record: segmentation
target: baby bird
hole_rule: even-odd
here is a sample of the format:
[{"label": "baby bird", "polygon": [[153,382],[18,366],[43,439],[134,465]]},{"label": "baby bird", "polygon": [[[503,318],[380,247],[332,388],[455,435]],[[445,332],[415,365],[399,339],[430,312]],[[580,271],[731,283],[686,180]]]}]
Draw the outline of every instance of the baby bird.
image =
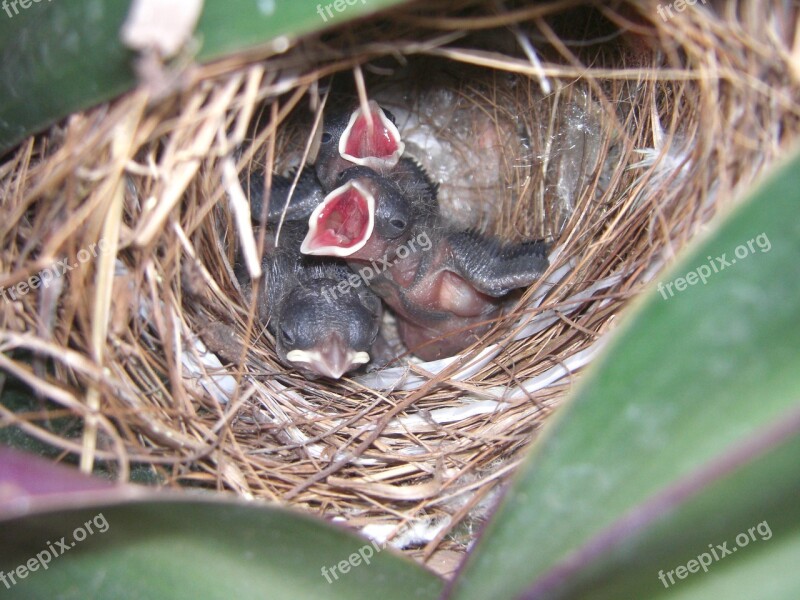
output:
[{"label": "baby bird", "polygon": [[[272,178],[270,195],[265,217],[267,223],[279,223],[285,208],[285,221],[307,220],[314,208],[320,204],[324,198],[325,194],[313,170],[306,167],[301,170],[294,192],[288,206],[286,206],[294,176],[284,177],[274,174]],[[243,175],[240,182],[246,194],[250,199],[251,218],[254,223],[260,223],[264,209],[265,179],[262,171],[253,169],[247,177]]]},{"label": "baby bird", "polygon": [[357,166],[342,172],[338,178],[340,186],[327,195],[323,201],[312,212],[308,222],[309,230],[300,248],[303,254],[354,258],[365,257],[377,257],[387,253],[391,247],[401,244],[407,239],[413,219],[411,203],[404,197],[396,184],[367,167]]},{"label": "baby bird", "polygon": [[412,352],[424,360],[432,360],[456,354],[470,345],[491,327],[493,321],[504,309],[503,297],[514,289],[525,287],[537,280],[548,267],[547,244],[540,240],[509,245],[474,231],[456,231],[447,227],[432,206],[435,201],[435,187],[419,183],[409,189],[428,192],[404,195],[396,183],[374,172],[352,169],[345,172],[343,185],[330,193],[314,211],[309,222],[309,231],[300,249],[306,254],[346,257],[351,268],[362,273],[367,269],[376,271],[370,286],[397,314],[401,338]]},{"label": "baby bird", "polygon": [[[307,219],[313,210],[324,198],[325,192],[342,185],[344,171],[356,166],[364,166],[390,174],[390,178],[405,188],[416,185],[433,186],[419,166],[408,158],[401,159],[404,147],[392,115],[372,100],[369,104],[372,126],[360,106],[348,111],[331,111],[324,121],[320,147],[314,169],[307,166],[303,167],[288,206],[289,194],[295,174],[285,177],[273,174],[266,216],[266,222],[277,223],[283,214],[286,221]],[[257,223],[262,219],[265,179],[261,171],[251,170],[249,177],[243,175],[240,182],[250,199],[252,220]]]},{"label": "baby bird", "polygon": [[[393,115],[371,100],[368,104],[373,122],[372,129],[360,106],[352,110],[330,110],[324,119],[320,146],[315,165],[316,172],[319,180],[327,191],[331,191],[358,176],[370,177],[366,169],[383,176],[395,184],[403,196],[407,198],[415,210],[423,212],[417,219],[437,216],[439,209],[437,199],[438,187],[419,164],[409,157],[402,157],[405,147],[401,139]],[[363,169],[351,171],[359,166]]]},{"label": "baby bird", "polygon": [[339,178],[342,172],[354,166],[365,166],[384,174],[398,165],[405,148],[391,113],[382,109],[375,101],[368,101],[369,113],[365,114],[360,105],[353,109],[328,111],[323,121],[320,145],[315,164],[317,176],[326,190],[331,190],[340,185]]},{"label": "baby bird", "polygon": [[[369,288],[341,290],[343,282],[347,283],[354,274],[340,261],[332,258],[303,256],[300,252],[300,245],[307,232],[307,223],[302,218],[322,200],[323,193],[312,171],[306,175],[302,173],[290,206],[279,240],[275,247],[275,232],[291,181],[277,176],[273,178],[273,188],[268,204],[267,221],[270,225],[265,242],[265,254],[262,260],[263,274],[257,293],[258,316],[275,338],[277,355],[282,363],[296,369],[309,378],[325,377],[336,379],[370,361],[373,345],[378,335],[382,311],[381,300]],[[251,214],[254,222],[258,222],[263,205],[263,189],[251,187]],[[240,276],[245,291],[251,293],[247,277]]]},{"label": "baby bird", "polygon": [[274,247],[274,238],[270,239],[262,263],[264,273],[258,289],[258,316],[275,338],[277,355],[284,364],[296,369],[309,378],[326,377],[338,380],[346,373],[370,362],[372,347],[378,335],[382,311],[380,299],[368,288],[352,289],[342,294],[330,293],[352,276],[352,272],[338,260],[302,256],[298,250],[306,231],[305,223],[295,221],[284,223],[278,247]]}]

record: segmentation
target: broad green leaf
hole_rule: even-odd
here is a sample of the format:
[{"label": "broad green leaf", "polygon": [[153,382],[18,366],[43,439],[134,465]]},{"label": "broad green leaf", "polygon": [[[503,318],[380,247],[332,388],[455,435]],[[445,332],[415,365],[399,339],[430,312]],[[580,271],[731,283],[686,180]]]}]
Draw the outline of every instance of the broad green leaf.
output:
[{"label": "broad green leaf", "polygon": [[[638,534],[630,527],[617,527],[613,533],[624,537],[616,543],[607,542],[596,547],[597,556],[584,568],[568,573],[551,572],[549,581],[539,581],[539,590],[529,590],[531,597],[562,598],[589,598],[597,600],[676,598],[680,600],[703,600],[713,598],[797,598],[800,587],[800,570],[789,566],[800,564],[800,470],[797,465],[800,454],[800,436],[795,435],[790,441],[737,470],[733,474],[707,486],[675,511],[649,510],[641,517],[657,517],[650,528],[642,527]],[[767,433],[765,440],[778,438],[773,434]]]},{"label": "broad green leaf", "polygon": [[[75,0],[63,1],[9,0],[0,7],[0,119],[0,153],[30,134],[71,113],[110,99],[133,87],[135,80],[132,63],[135,54],[121,45],[119,32],[131,5],[130,0]],[[317,2],[279,0],[206,0],[195,36],[199,43],[198,61],[205,62],[261,45],[281,37],[291,40],[303,35],[341,25],[354,19],[398,3],[403,0],[358,0],[351,5],[343,1]],[[22,9],[22,1],[29,6]]]},{"label": "broad green leaf", "polygon": [[[442,582],[421,567],[386,550],[378,552],[373,545],[306,516],[279,509],[230,503],[175,500],[136,502],[60,511],[3,523],[0,568],[7,578],[20,566],[39,556],[43,562],[55,553],[44,571],[40,562],[35,570],[5,589],[0,580],[0,592],[4,598],[116,599],[231,599],[366,598],[436,598]],[[77,542],[74,533],[82,539],[90,521],[94,533]],[[58,543],[62,539],[68,550]]]},{"label": "broad green leaf", "polygon": [[[476,546],[453,589],[453,598],[609,598],[700,597],[753,598],[754,582],[739,586],[748,574],[775,578],[781,566],[797,560],[800,517],[800,463],[797,458],[800,398],[800,224],[800,158],[796,153],[791,161],[765,182],[700,244],[694,246],[643,300],[584,380],[577,395],[548,426]],[[714,565],[714,572],[695,574],[666,590],[656,574],[686,563],[713,543],[721,543],[765,519],[773,528],[774,538],[740,550],[734,558]],[[705,279],[670,295],[666,284],[704,266]],[[756,597],[800,597],[798,574],[792,571],[772,585],[792,589],[792,595],[762,595]],[[727,593],[704,595],[704,586]],[[782,425],[784,438],[775,433]]]},{"label": "broad green leaf", "polygon": [[437,598],[443,582],[413,561],[308,515],[274,507],[156,492],[130,486],[114,486],[101,480],[80,476],[76,471],[2,451],[0,473],[0,598],[115,599],[235,599],[360,598]]}]

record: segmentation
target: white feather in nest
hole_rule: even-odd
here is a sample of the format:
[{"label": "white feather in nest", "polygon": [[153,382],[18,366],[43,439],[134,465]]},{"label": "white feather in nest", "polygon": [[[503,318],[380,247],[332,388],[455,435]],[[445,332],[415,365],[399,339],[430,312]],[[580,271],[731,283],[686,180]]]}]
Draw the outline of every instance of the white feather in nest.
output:
[{"label": "white feather in nest", "polygon": [[451,520],[448,516],[440,517],[432,517],[428,516],[416,519],[401,528],[399,532],[396,524],[388,523],[384,524],[380,523],[366,525],[361,530],[364,536],[384,546],[389,545],[397,549],[423,546],[434,539],[445,529],[450,525]]}]

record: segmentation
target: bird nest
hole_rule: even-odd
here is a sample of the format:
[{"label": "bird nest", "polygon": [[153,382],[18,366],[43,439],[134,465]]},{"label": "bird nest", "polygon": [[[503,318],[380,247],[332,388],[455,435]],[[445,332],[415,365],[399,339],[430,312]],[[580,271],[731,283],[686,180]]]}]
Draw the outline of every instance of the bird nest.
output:
[{"label": "bird nest", "polygon": [[[773,2],[770,11],[744,3],[668,5],[620,3],[607,7],[564,1],[528,6],[464,0],[409,5],[339,30],[217,63],[170,72],[166,89],[155,74],[115,102],[77,114],[19,146],[1,165],[3,290],[0,368],[39,398],[26,408],[0,407],[1,422],[43,442],[59,456],[128,480],[154,479],[163,485],[201,487],[293,505],[342,522],[395,545],[441,572],[449,573],[490,501],[595,355],[626,305],[716,213],[730,204],[798,133],[797,83],[791,32],[796,16],[786,3]],[[307,379],[277,362],[272,339],[237,283],[233,268],[241,249],[262,250],[264,243],[243,208],[238,174],[252,168],[282,173],[313,155],[312,132],[327,92],[343,82],[357,98],[375,98],[395,113],[408,150],[440,184],[441,210],[451,221],[511,240],[544,237],[553,242],[549,269],[537,284],[511,299],[511,309],[462,355],[426,364],[402,353],[394,364],[335,381]]]}]

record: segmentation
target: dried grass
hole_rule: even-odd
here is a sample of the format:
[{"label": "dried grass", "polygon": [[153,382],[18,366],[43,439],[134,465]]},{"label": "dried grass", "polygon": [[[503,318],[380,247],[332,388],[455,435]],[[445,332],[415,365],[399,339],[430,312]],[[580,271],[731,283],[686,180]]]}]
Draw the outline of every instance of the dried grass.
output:
[{"label": "dried grass", "polygon": [[[17,413],[0,406],[0,425],[12,425],[80,460],[85,471],[101,462],[125,481],[133,463],[149,464],[167,486],[197,486],[229,491],[245,497],[287,502],[389,539],[435,569],[448,573],[471,538],[474,522],[598,348],[615,317],[664,265],[798,136],[798,52],[792,35],[797,13],[779,1],[757,8],[733,2],[687,10],[663,22],[652,3],[590,8],[568,0],[502,11],[499,3],[463,1],[405,7],[345,31],[296,43],[282,56],[258,52],[182,73],[171,95],[154,102],[145,86],[111,103],[77,115],[24,144],[0,166],[2,284],[6,289],[64,258],[76,263],[78,252],[103,239],[108,249],[42,289],[0,303],[0,367],[48,400],[40,411]],[[454,99],[454,110],[478,111],[496,123],[496,139],[521,126],[529,149],[505,143],[499,156],[500,185],[477,192],[479,225],[512,239],[549,234],[558,246],[550,271],[482,341],[458,358],[425,365],[416,361],[340,383],[310,382],[276,363],[269,334],[257,323],[232,274],[238,244],[264,246],[259,232],[237,223],[223,183],[224,167],[281,169],[309,149],[307,133],[320,110],[315,100],[324,77],[365,78],[367,91],[391,100],[392,86],[406,88],[411,107],[437,86],[412,75],[414,68],[434,69],[426,81],[442,82]],[[67,413],[85,424],[80,435],[58,433],[50,421]],[[236,154],[257,116],[263,124],[243,155]],[[442,186],[458,201],[460,174]],[[448,140],[468,152],[471,135]]]}]

